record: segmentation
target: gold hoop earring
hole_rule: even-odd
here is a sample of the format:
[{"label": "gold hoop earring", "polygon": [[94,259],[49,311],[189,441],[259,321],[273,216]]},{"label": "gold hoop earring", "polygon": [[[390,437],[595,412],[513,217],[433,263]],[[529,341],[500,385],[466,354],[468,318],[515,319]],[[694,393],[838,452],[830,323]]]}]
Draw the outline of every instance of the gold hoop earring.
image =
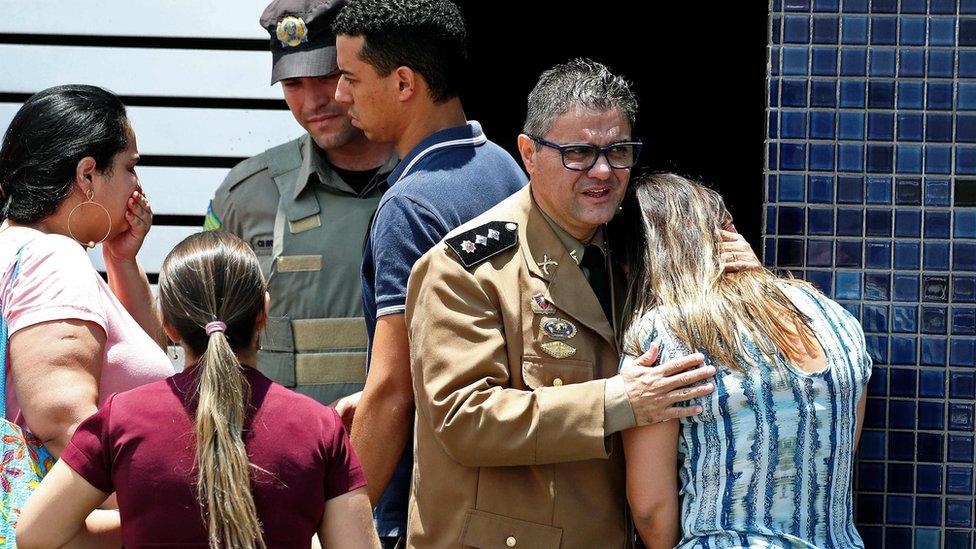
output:
[{"label": "gold hoop earring", "polygon": [[[67,226],[70,236],[78,242],[87,248],[93,248],[95,245],[105,241],[111,233],[112,226],[111,215],[105,207],[93,200],[94,194],[93,190],[89,189],[86,194],[87,200],[78,204],[69,212],[67,220]],[[99,207],[105,214],[108,220],[108,228],[104,236],[97,242],[90,240],[86,243],[77,238],[74,234],[71,228],[71,218],[79,207],[86,204],[91,204]]]}]

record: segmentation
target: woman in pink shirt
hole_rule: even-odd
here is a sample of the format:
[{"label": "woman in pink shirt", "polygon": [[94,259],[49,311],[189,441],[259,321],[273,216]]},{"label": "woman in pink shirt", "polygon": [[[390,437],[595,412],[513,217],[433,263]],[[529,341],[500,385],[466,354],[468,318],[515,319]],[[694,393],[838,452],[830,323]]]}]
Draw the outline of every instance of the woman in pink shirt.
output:
[{"label": "woman in pink shirt", "polygon": [[[165,335],[154,309],[149,283],[136,258],[152,222],[152,213],[134,169],[139,159],[136,139],[121,101],[111,93],[93,86],[70,85],[51,88],[31,96],[15,115],[4,136],[0,154],[0,192],[3,222],[0,226],[0,303],[9,328],[6,417],[36,434],[55,458],[59,457],[79,422],[93,413],[111,393],[167,377],[174,371],[164,351]],[[85,250],[101,242],[108,276],[107,284],[93,267]],[[19,260],[19,275],[12,281],[12,269]]]},{"label": "woman in pink shirt", "polygon": [[258,335],[266,322],[268,297],[257,259],[246,243],[230,233],[215,231],[194,234],[175,247],[164,263],[158,287],[166,332],[183,346],[187,357],[184,371],[168,379],[111,396],[96,414],[81,423],[58,462],[29,500],[16,531],[20,547],[59,547],[85,529],[85,517],[109,493],[116,490],[121,516],[122,543],[128,547],[158,546],[261,547],[309,547],[316,532],[324,547],[379,548],[362,471],[337,412],[271,381],[255,369]]}]

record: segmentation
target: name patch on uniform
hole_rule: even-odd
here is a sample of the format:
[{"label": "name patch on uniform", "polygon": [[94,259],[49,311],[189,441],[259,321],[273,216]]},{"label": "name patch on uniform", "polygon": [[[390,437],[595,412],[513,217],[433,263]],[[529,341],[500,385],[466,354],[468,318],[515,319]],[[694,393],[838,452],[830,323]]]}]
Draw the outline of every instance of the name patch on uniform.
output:
[{"label": "name patch on uniform", "polygon": [[270,254],[273,247],[273,237],[265,236],[251,238],[251,248],[258,254]]},{"label": "name patch on uniform", "polygon": [[461,233],[445,240],[446,244],[453,250],[465,267],[469,268],[514,246],[518,242],[517,224],[510,222],[492,221],[470,230]]},{"label": "name patch on uniform", "polygon": [[289,229],[292,234],[296,234],[320,227],[321,225],[321,220],[319,214],[315,214],[295,221],[289,221]]},{"label": "name patch on uniform", "polygon": [[287,272],[308,272],[321,270],[323,262],[321,255],[298,255],[294,256],[279,256],[277,259],[277,271],[282,273]]}]

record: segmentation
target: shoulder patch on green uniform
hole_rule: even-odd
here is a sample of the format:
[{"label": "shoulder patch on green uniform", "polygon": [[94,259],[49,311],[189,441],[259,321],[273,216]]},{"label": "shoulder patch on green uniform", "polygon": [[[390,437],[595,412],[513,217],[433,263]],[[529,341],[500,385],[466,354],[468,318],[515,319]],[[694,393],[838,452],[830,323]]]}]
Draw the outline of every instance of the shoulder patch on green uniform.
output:
[{"label": "shoulder patch on green uniform", "polygon": [[211,201],[208,206],[207,212],[204,220],[203,229],[205,231],[216,230],[220,229],[222,223],[218,216],[215,213],[213,209],[213,201]]},{"label": "shoulder patch on green uniform", "polygon": [[514,246],[518,242],[517,224],[513,222],[497,221],[491,221],[473,229],[460,233],[455,236],[445,239],[445,243],[452,249],[466,268],[470,268],[493,256]]}]

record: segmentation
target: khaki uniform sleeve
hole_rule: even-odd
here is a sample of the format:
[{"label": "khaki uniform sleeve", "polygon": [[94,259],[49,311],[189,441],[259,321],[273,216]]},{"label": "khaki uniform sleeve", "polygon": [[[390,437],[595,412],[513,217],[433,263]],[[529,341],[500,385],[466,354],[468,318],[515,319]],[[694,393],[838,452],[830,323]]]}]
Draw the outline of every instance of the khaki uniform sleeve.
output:
[{"label": "khaki uniform sleeve", "polygon": [[428,422],[436,439],[452,459],[468,467],[529,465],[606,458],[605,437],[605,379],[555,387],[511,388],[511,370],[521,368],[521,364],[509,364],[504,324],[497,297],[485,291],[475,277],[446,255],[442,243],[422,257],[414,268],[408,288],[407,309],[411,343],[411,366],[419,421]]},{"label": "khaki uniform sleeve", "polygon": [[619,374],[606,380],[605,395],[605,436],[636,426],[636,417],[624,386],[622,379]]}]

